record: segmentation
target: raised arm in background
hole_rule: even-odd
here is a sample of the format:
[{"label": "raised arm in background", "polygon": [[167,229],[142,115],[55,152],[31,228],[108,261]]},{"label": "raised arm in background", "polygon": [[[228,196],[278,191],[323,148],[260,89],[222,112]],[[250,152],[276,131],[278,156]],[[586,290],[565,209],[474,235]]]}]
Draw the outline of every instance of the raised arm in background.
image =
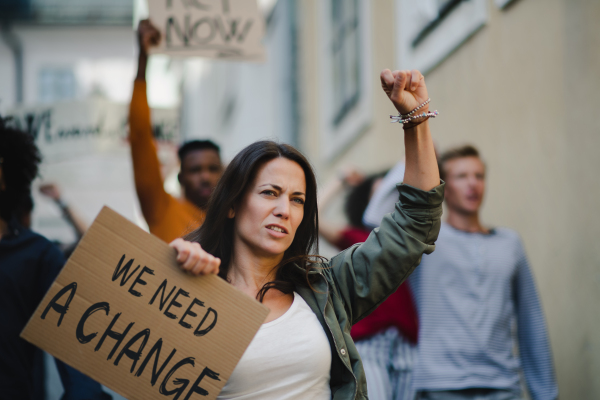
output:
[{"label": "raised arm in background", "polygon": [[67,203],[63,199],[59,188],[55,183],[42,184],[39,189],[42,194],[53,200],[60,209],[63,215],[63,217],[72,227],[76,235],[77,239],[81,239],[87,230],[88,229],[88,225],[74,209]]},{"label": "raised arm in background", "polygon": [[160,40],[160,33],[147,19],[139,22],[138,33],[139,54],[138,66],[129,113],[129,137],[131,148],[135,185],[142,212],[149,225],[156,223],[164,213],[170,200],[170,195],[164,190],[159,161],[153,138],[149,105],[147,100],[145,75],[148,58],[148,51],[151,46],[157,44]]}]

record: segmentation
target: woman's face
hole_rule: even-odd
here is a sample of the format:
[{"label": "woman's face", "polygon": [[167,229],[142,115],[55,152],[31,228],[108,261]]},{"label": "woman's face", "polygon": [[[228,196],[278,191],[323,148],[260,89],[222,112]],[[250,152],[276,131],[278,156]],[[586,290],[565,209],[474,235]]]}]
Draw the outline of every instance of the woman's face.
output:
[{"label": "woman's face", "polygon": [[250,185],[239,206],[230,212],[230,217],[234,217],[234,241],[236,251],[250,250],[257,257],[273,258],[282,257],[284,252],[289,248],[294,239],[296,231],[303,219],[306,194],[306,184],[304,171],[297,162],[281,157],[267,162],[258,170],[254,182]]}]

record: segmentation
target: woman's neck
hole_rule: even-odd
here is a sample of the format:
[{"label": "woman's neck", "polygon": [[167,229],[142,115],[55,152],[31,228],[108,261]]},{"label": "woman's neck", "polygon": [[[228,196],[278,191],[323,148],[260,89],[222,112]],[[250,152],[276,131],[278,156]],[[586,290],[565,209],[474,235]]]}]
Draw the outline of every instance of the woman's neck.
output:
[{"label": "woman's neck", "polygon": [[275,279],[277,268],[283,258],[283,254],[272,257],[261,256],[254,254],[248,249],[242,246],[235,246],[236,249],[233,255],[228,273],[228,279],[232,285],[243,291],[255,295],[266,283]]}]

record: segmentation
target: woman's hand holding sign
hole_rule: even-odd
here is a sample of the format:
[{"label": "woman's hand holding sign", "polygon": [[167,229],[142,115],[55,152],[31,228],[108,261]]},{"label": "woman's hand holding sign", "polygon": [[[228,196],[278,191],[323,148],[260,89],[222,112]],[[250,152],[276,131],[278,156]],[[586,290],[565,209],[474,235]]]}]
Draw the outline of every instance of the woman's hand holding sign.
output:
[{"label": "woman's hand holding sign", "polygon": [[218,274],[221,260],[204,251],[197,242],[190,242],[179,238],[168,244],[177,251],[177,261],[185,271],[193,275],[199,275]]}]

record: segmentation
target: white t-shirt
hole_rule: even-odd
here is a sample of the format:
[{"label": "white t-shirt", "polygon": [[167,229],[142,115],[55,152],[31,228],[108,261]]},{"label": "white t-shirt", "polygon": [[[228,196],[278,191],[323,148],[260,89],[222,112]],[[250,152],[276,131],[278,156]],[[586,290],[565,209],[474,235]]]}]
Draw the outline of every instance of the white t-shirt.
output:
[{"label": "white t-shirt", "polygon": [[263,324],[245,352],[217,399],[296,400],[312,399],[317,400],[331,399],[330,385],[331,349],[327,336],[316,316],[301,296],[294,292],[294,299],[290,308],[280,317],[270,322]]}]

